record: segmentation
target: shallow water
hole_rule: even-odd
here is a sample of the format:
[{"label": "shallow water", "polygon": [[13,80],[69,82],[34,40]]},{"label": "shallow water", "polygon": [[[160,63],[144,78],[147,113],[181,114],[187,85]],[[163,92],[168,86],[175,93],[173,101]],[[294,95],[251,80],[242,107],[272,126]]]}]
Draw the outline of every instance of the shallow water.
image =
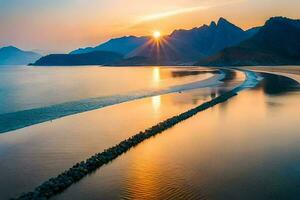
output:
[{"label": "shallow water", "polygon": [[4,172],[1,177],[0,182],[0,199],[6,199],[32,189],[50,177],[55,176],[79,161],[83,160],[97,152],[100,152],[124,139],[161,121],[174,115],[178,114],[214,97],[220,93],[241,83],[245,78],[243,73],[239,72],[234,74],[233,80],[227,80],[226,84],[213,88],[205,88],[182,92],[151,97],[115,105],[92,111],[70,116],[21,129],[0,135],[0,171]]},{"label": "shallow water", "polygon": [[[300,199],[300,157],[300,136],[299,132],[300,126],[299,110],[300,106],[299,84],[292,80],[284,77],[262,74],[265,79],[254,89],[242,91],[238,96],[225,103],[216,106],[211,109],[204,111],[166,131],[162,134],[144,142],[93,174],[72,186],[54,199],[186,199],[250,199]],[[294,76],[300,83],[300,76]]]}]

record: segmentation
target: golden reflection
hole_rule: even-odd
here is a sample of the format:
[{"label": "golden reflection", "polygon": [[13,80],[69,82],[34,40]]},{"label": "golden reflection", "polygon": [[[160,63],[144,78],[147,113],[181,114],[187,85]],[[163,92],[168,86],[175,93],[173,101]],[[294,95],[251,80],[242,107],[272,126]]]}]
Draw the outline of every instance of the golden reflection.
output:
[{"label": "golden reflection", "polygon": [[159,83],[160,81],[161,76],[160,75],[160,68],[158,67],[154,67],[152,72],[153,80],[154,83]]},{"label": "golden reflection", "polygon": [[153,148],[153,146],[149,145],[144,145],[137,149],[138,153],[133,154],[132,160],[130,162],[132,166],[129,169],[131,170],[126,171],[126,180],[125,191],[124,195],[130,199],[159,199],[162,180],[161,178],[164,174],[162,169],[160,168],[161,164],[161,159],[159,159],[159,154],[161,146],[157,148]]},{"label": "golden reflection", "polygon": [[151,100],[152,100],[152,106],[155,112],[155,113],[159,112],[161,104],[161,96],[153,96]]}]

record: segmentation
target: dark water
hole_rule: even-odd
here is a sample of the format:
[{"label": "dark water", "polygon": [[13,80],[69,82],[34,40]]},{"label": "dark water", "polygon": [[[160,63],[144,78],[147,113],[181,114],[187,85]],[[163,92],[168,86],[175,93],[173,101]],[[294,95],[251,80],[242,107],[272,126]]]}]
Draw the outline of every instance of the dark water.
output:
[{"label": "dark water", "polygon": [[[300,100],[299,85],[293,80],[281,76],[262,74],[264,81],[254,89],[243,91],[236,97],[207,111],[200,113],[158,136],[148,140],[85,179],[72,186],[65,192],[53,199],[212,199],[223,200],[234,199],[238,200],[243,199],[249,200],[258,199],[300,199],[300,133],[300,120],[299,116]],[[300,77],[296,76],[299,82]]]}]

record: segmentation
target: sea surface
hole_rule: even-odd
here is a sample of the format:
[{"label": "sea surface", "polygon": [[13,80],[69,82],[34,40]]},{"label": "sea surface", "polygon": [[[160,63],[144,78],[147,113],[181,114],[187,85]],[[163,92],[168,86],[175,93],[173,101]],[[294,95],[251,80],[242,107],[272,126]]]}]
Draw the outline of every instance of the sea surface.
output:
[{"label": "sea surface", "polygon": [[200,113],[168,130],[156,137],[148,140],[93,174],[68,189],[53,199],[96,199],[100,197],[104,199],[181,199],[248,200],[284,199],[295,200],[300,199],[300,156],[300,123],[299,110],[300,106],[299,75],[292,75],[293,79],[282,76],[262,73],[263,80],[255,88],[243,91],[237,96],[226,102]]},{"label": "sea surface", "polygon": [[[101,151],[163,120],[180,113],[214,97],[220,93],[241,83],[245,77],[243,73],[231,72],[232,77],[224,84],[216,80],[211,81],[214,88],[206,87],[190,90],[185,90],[188,84],[201,82],[219,75],[206,68],[161,68],[157,67],[139,68],[102,68],[98,67],[50,68],[33,68],[25,69],[21,68],[14,69],[26,74],[27,70],[36,74],[35,70],[59,74],[65,71],[71,72],[85,71],[87,77],[93,76],[96,71],[115,72],[109,75],[121,78],[126,74],[132,76],[122,78],[131,82],[134,78],[134,83],[126,85],[124,79],[122,84],[113,82],[116,87],[120,87],[127,91],[135,91],[139,89],[145,91],[152,87],[161,89],[169,94],[157,95],[138,99],[64,117],[12,131],[0,134],[0,166],[1,176],[0,199],[7,199],[32,189],[43,181],[63,171],[79,161],[83,160],[97,152]],[[64,89],[62,83],[58,89],[62,95],[69,96],[67,90],[72,94],[72,89]],[[86,83],[78,83],[75,77],[72,83],[80,87]],[[170,92],[167,88],[175,88],[180,88],[180,92]],[[106,91],[113,95],[122,89],[114,88],[115,92]],[[37,103],[42,103],[42,99],[46,99],[46,96],[36,96],[41,98]],[[26,94],[30,100],[37,101],[30,94]],[[95,77],[95,81],[104,82],[99,77]],[[98,96],[102,92],[89,96],[83,98]],[[50,79],[58,79],[53,75]],[[46,80],[49,84],[54,81]],[[98,87],[92,84],[92,88]],[[41,87],[47,88],[47,84]],[[105,88],[105,84],[99,86]],[[18,98],[19,103],[23,101]],[[37,83],[35,87],[40,87]],[[193,87],[201,84],[192,85]],[[15,123],[19,123],[16,119]]]},{"label": "sea surface", "polygon": [[[14,66],[0,66],[0,133],[18,129],[35,124],[56,119],[61,117],[79,113],[131,100],[194,88],[198,88],[202,86],[215,85],[219,83],[211,80],[223,76],[218,71],[204,68],[195,68],[191,67],[185,68],[165,67],[167,68],[151,67],[97,67],[93,66],[77,67],[44,67]],[[206,83],[202,84],[205,79]]]},{"label": "sea surface", "polygon": [[[300,199],[300,173],[300,133],[300,120],[299,116],[300,100],[299,88],[300,76],[294,75],[290,77],[261,73],[262,80],[255,88],[243,90],[235,97],[226,102],[200,113],[157,136],[145,141],[74,185],[52,199],[193,199],[214,199],[218,200],[237,199]],[[187,89],[183,85],[206,80],[219,75],[214,72],[207,72],[208,68],[125,68],[125,72],[135,74],[135,70],[145,70],[145,77],[149,77],[149,82],[144,79],[145,86],[136,81],[140,78],[135,77],[135,84],[124,88],[126,95],[136,91],[149,91],[154,88],[147,84],[156,79],[157,70],[161,80],[163,72],[169,74],[165,85],[160,85],[161,81],[154,81],[158,83],[157,87],[186,89],[136,99],[89,111],[37,124],[20,129],[0,134],[0,199],[7,199],[32,190],[42,182],[57,175],[70,167],[75,163],[116,144],[123,140],[172,116],[176,115],[213,98],[223,92],[236,87],[244,82],[246,77],[244,72],[234,70],[222,81],[214,80],[215,84],[205,87]],[[67,101],[77,101],[81,99],[98,97],[100,93],[88,96],[78,97]],[[76,70],[99,70],[95,67],[73,68]],[[170,74],[179,70],[181,75],[175,77]],[[56,68],[36,68],[40,70],[52,70]],[[120,70],[120,68],[104,68],[104,70]],[[114,96],[119,88],[107,95]],[[73,70],[72,68],[58,68],[58,70]],[[66,100],[55,101],[60,104]],[[195,74],[194,70],[203,72]]]},{"label": "sea surface", "polygon": [[0,114],[42,107],[73,101],[92,98],[107,97],[118,95],[128,95],[141,92],[169,88],[169,87],[202,80],[213,76],[209,73],[201,73],[202,70],[208,71],[208,69],[192,68],[175,68],[170,67],[166,68],[152,67],[99,67],[95,66],[73,67],[42,67],[20,66],[0,66]]}]

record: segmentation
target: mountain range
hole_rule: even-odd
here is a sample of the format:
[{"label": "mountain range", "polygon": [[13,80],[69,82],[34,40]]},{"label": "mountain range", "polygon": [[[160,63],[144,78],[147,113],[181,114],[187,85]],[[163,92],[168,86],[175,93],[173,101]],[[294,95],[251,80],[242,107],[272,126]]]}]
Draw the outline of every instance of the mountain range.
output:
[{"label": "mountain range", "polygon": [[300,20],[294,20],[282,17],[273,17],[266,22],[264,26],[260,28],[258,32],[248,39],[243,41],[238,44],[223,50],[211,56],[206,57],[199,60],[195,65],[216,66],[234,66],[257,65],[291,65],[300,64]]},{"label": "mountain range", "polygon": [[146,36],[142,37],[128,36],[109,40],[109,41],[94,47],[89,47],[72,51],[70,54],[77,54],[100,50],[103,51],[113,51],[122,54],[125,58],[124,62],[120,62],[119,64],[129,63],[129,61],[134,61],[137,65],[142,64],[138,61],[160,64],[174,64],[191,63],[196,62],[199,58],[211,55],[227,47],[238,43],[243,40],[250,37],[254,34],[256,29],[245,31],[224,19],[225,18],[220,18],[217,23],[213,22],[209,25],[206,25],[188,30],[184,30],[182,29],[173,31],[170,35],[164,36],[159,44],[151,37]]},{"label": "mountain range", "polygon": [[30,63],[35,61],[41,57],[41,55],[37,53],[29,51],[24,51],[13,46],[6,46],[8,47],[4,47],[0,48],[0,65],[26,65]]},{"label": "mountain range", "polygon": [[59,54],[49,55],[38,60],[34,65],[86,65],[90,64],[113,65],[118,65],[122,66],[131,65],[191,65],[220,66],[266,65],[286,65],[299,64],[300,40],[300,25],[299,20],[295,20],[282,17],[273,17],[266,22],[262,27],[256,27],[245,31],[223,18],[215,22],[188,30],[175,30],[170,35],[164,36],[159,39],[147,36],[140,37],[132,36],[128,36],[112,39],[95,47],[81,48],[73,51],[68,54]]},{"label": "mountain range", "polygon": [[131,57],[136,56],[141,57],[141,56],[150,58],[153,60],[157,61],[158,64],[172,64],[193,63],[200,59],[200,58],[212,55],[227,47],[237,44],[242,41],[252,36],[256,32],[250,31],[252,32],[245,31],[224,19],[225,18],[220,18],[217,23],[213,22],[209,25],[204,25],[198,28],[194,28],[189,30],[176,30],[168,36],[162,38],[159,44],[154,41],[146,44],[138,48],[130,54]]}]

